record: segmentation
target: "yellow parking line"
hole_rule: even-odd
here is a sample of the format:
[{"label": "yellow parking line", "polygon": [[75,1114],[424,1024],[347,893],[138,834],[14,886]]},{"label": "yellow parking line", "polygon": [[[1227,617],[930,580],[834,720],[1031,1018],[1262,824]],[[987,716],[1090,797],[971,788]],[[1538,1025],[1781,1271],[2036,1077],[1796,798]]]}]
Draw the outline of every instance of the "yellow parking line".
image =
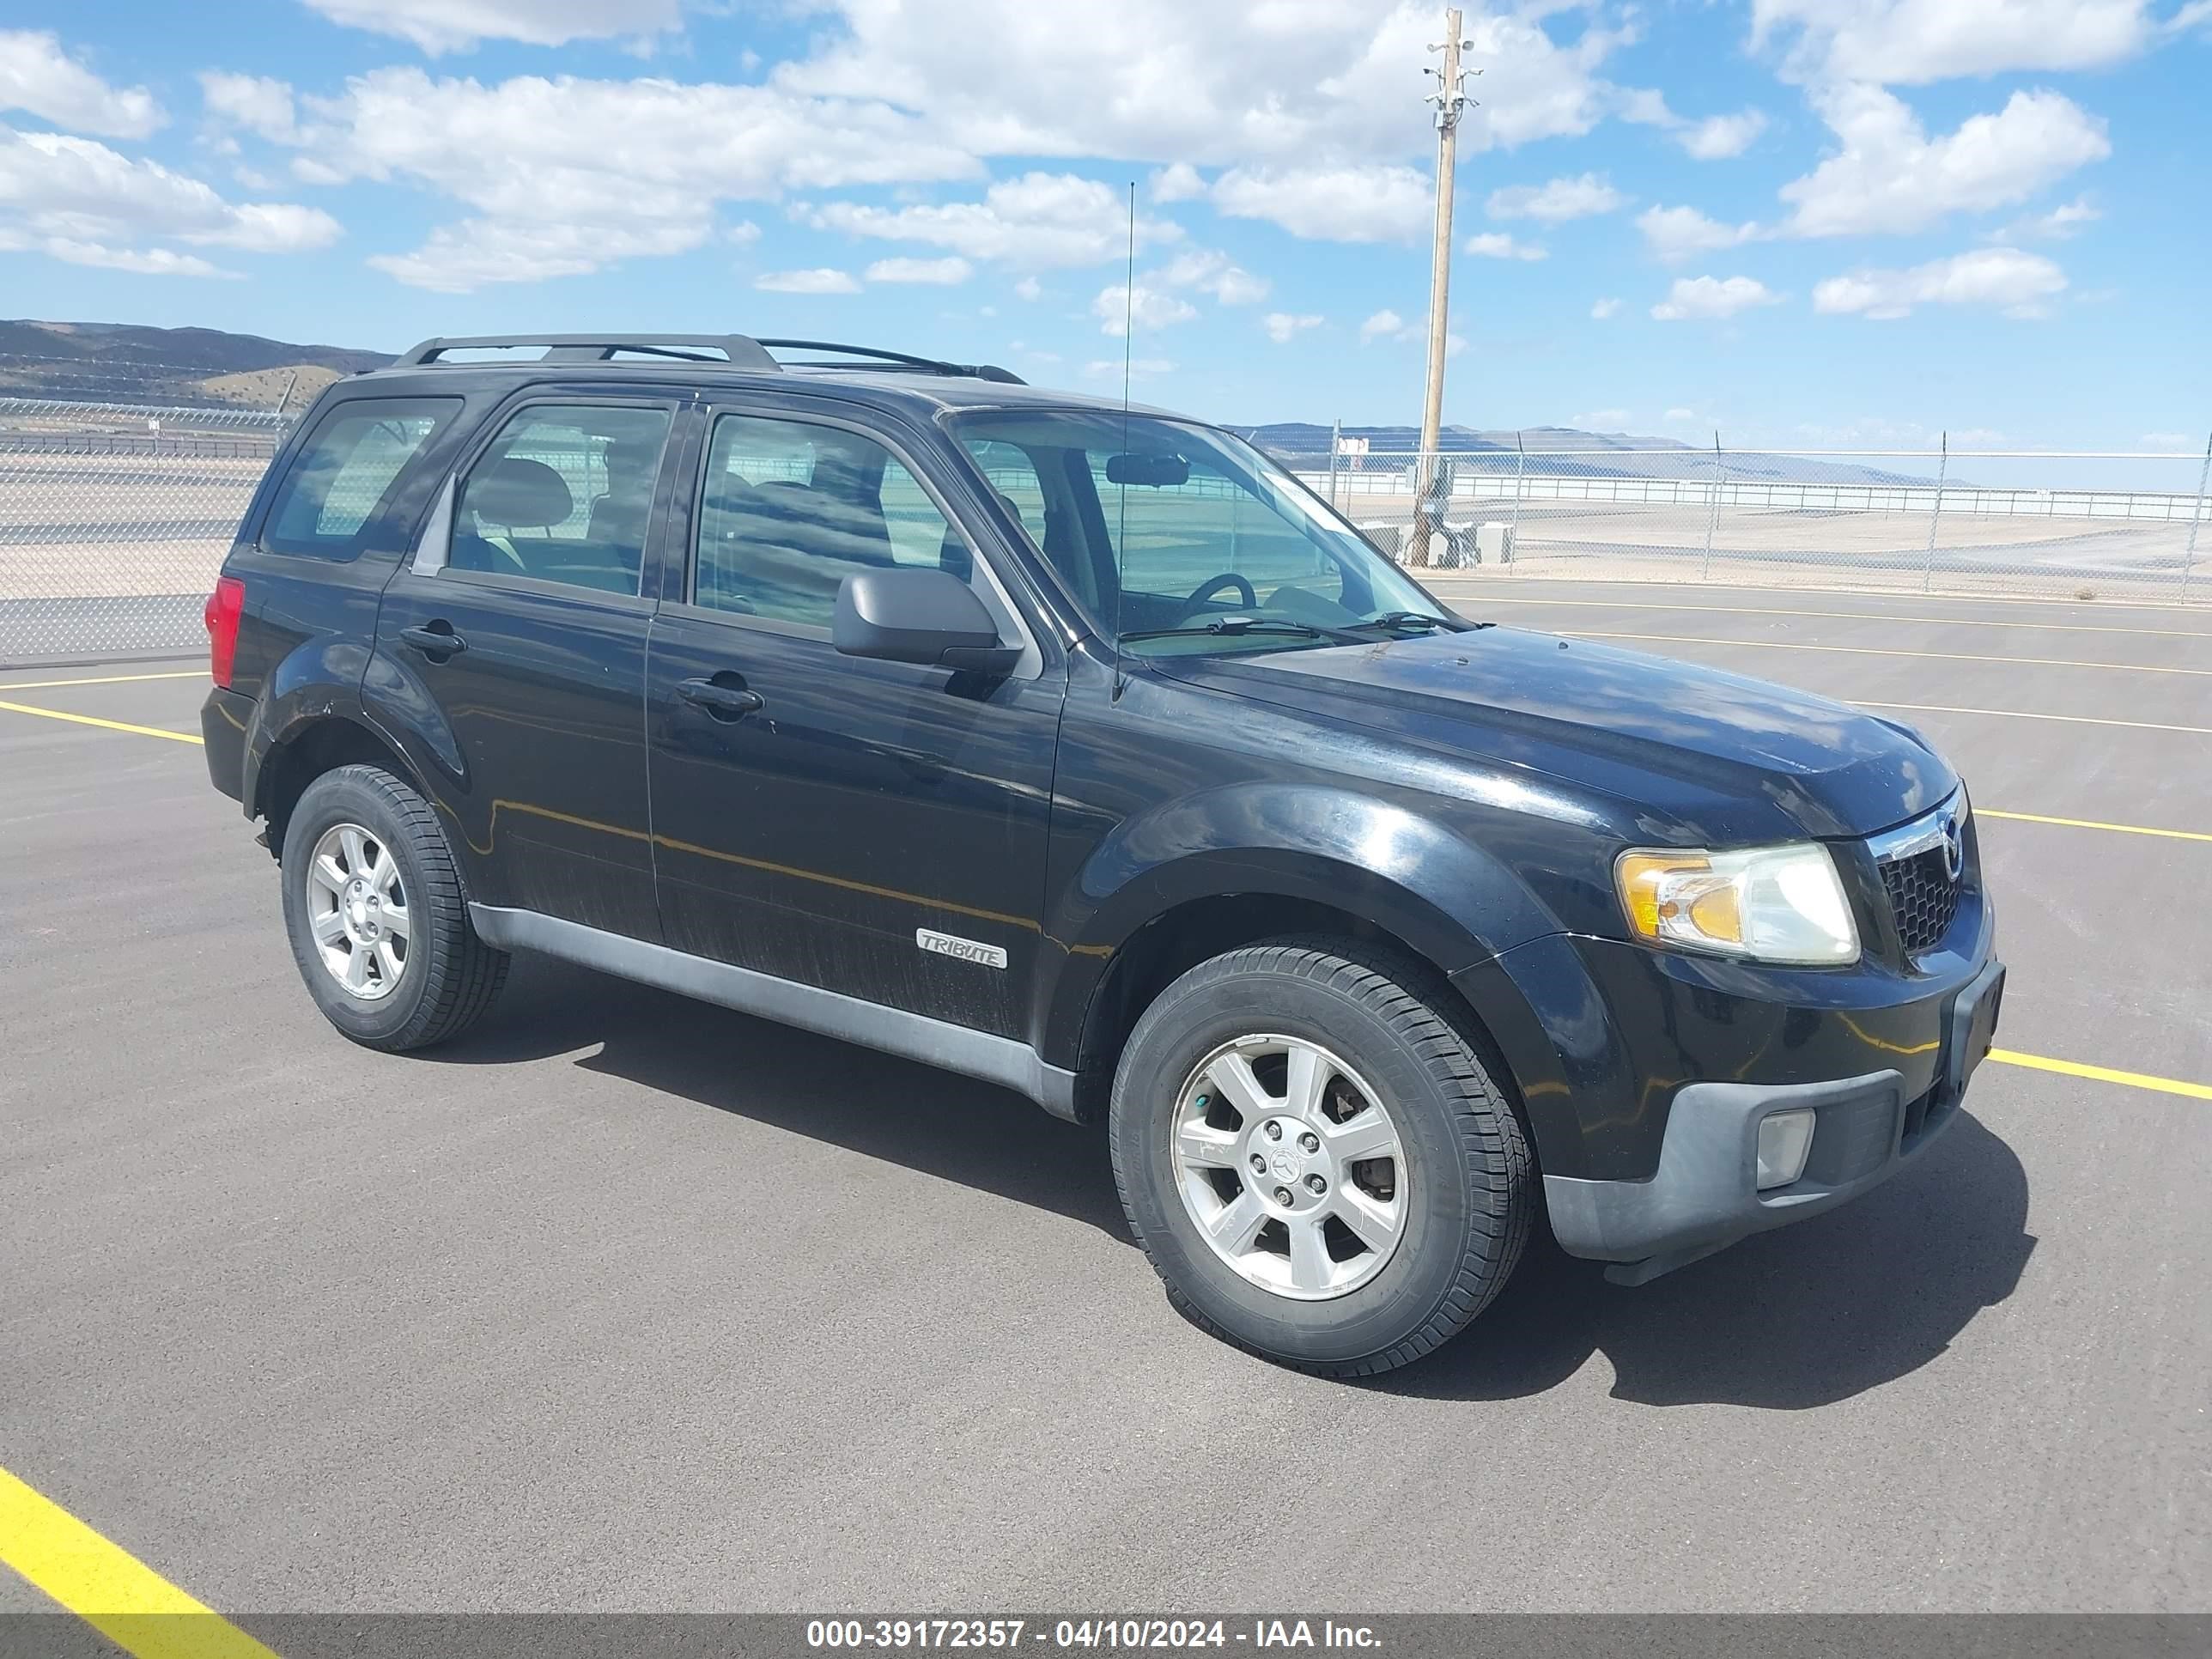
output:
[{"label": "yellow parking line", "polygon": [[0,1562],[138,1659],[277,1659],[270,1650],[3,1469],[0,1468]]},{"label": "yellow parking line", "polygon": [[1544,598],[1485,594],[1480,597],[1485,604],[1703,612],[1926,624],[1941,626],[2033,629],[2051,631],[2081,631],[2212,640],[2212,629],[2182,629],[1948,617],[1904,616],[1876,611],[1840,611],[1772,607],[1749,607],[1698,605],[1676,602],[1649,602]]},{"label": "yellow parking line", "polygon": [[1993,1048],[1988,1051],[1987,1059],[2001,1063],[2197,1099],[2212,1101],[2212,1085],[2045,1057]]},{"label": "yellow parking line", "polygon": [[1977,805],[1972,810],[1977,817],[2010,820],[2157,837],[2212,842],[2212,833],[2181,830],[1990,809]]},{"label": "yellow parking line", "polygon": [[69,712],[0,701],[0,709],[120,732],[204,746],[204,738],[200,734],[178,732]]},{"label": "yellow parking line", "polygon": [[2025,711],[1852,699],[1858,706],[1918,712],[1938,712],[2087,724],[2212,736],[2212,727],[2208,727]]},{"label": "yellow parking line", "polygon": [[185,678],[208,679],[208,671],[204,667],[191,670],[7,684],[0,684],[0,692],[81,685],[96,685]]},{"label": "yellow parking line", "polygon": [[2212,678],[2212,669],[2177,666],[2106,663],[2099,661],[1917,650],[1754,639],[1737,639],[1671,635],[1636,631],[1570,629],[1558,630],[1572,637],[1693,643],[1723,647],[1743,647],[1816,652],[2031,665],[2053,665]]}]

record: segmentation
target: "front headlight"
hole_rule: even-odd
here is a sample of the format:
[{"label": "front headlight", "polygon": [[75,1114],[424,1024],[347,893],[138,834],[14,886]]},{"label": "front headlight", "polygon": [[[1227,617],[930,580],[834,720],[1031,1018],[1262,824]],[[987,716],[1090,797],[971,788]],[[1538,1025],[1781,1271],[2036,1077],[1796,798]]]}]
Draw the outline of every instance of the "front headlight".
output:
[{"label": "front headlight", "polygon": [[1829,851],[1824,845],[1811,843],[1729,852],[1631,850],[1618,857],[1615,872],[1618,890],[1633,933],[1650,943],[1783,964],[1832,965],[1856,961],[1861,950],[1850,908]]}]

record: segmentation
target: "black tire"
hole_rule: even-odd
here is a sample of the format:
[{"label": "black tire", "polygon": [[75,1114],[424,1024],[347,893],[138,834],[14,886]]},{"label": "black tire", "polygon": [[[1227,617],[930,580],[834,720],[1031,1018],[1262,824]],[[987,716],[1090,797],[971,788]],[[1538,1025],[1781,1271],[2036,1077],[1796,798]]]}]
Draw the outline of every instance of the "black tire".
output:
[{"label": "black tire", "polygon": [[[1270,1359],[1322,1376],[1376,1375],[1425,1355],[1468,1325],[1501,1290],[1522,1255],[1534,1211],[1533,1163],[1520,1122],[1452,1014],[1449,986],[1419,963],[1334,939],[1300,939],[1270,942],[1223,954],[1193,969],[1164,989],[1139,1018],[1118,1065],[1109,1111],[1109,1139],[1117,1185],[1130,1225],[1177,1309],[1206,1330]],[[1394,1119],[1411,1172],[1403,1229],[1395,1250],[1364,1284],[1329,1299],[1297,1300],[1251,1282],[1206,1243],[1178,1190],[1171,1146],[1177,1100],[1198,1066],[1223,1045],[1261,1031],[1320,1044],[1363,1076]]]},{"label": "black tire", "polygon": [[[281,854],[283,915],[294,957],[311,994],[329,1020],[343,1036],[367,1047],[395,1053],[417,1049],[449,1039],[471,1026],[489,1007],[505,981],[510,957],[483,943],[471,924],[460,872],[432,808],[412,787],[379,768],[353,763],[324,774],[307,787],[289,816]],[[327,830],[349,823],[368,831],[397,864],[410,920],[404,963],[388,994],[372,1002],[349,994],[325,967],[312,930],[307,872],[314,848]]]}]

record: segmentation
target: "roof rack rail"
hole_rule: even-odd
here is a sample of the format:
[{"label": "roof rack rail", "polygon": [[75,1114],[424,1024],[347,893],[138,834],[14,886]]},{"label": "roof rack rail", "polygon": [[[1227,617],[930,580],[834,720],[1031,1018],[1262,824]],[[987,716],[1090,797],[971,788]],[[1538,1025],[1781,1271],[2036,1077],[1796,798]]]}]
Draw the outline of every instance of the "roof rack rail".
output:
[{"label": "roof rack rail", "polygon": [[[537,347],[545,348],[541,362],[607,362],[625,353],[692,362],[716,363],[748,370],[774,372],[781,368],[757,340],[740,335],[554,333],[531,335],[434,337],[421,342],[394,362],[392,368],[436,366],[449,352]],[[709,355],[710,350],[720,350],[723,359]]]},{"label": "roof rack rail", "polygon": [[962,364],[885,349],[819,340],[763,337],[754,343],[763,347],[820,351],[872,360],[871,363],[860,365],[802,364],[799,367],[869,367],[911,369],[946,376],[978,379],[1002,384],[1024,385],[1027,383],[1007,369],[991,364]]}]

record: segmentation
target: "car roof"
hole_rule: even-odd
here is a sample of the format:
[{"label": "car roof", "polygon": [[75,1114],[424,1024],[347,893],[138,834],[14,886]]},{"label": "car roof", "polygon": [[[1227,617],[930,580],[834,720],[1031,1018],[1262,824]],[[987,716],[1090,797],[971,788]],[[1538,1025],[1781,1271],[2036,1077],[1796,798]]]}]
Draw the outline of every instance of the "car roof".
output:
[{"label": "car roof", "polygon": [[[775,361],[757,342],[743,337],[607,336],[427,340],[386,368],[362,372],[344,383],[347,386],[401,389],[419,396],[439,389],[498,391],[530,383],[682,386],[702,391],[834,391],[840,399],[928,420],[949,411],[1052,410],[1137,413],[1160,418],[1188,419],[1168,410],[1090,394],[1031,386],[993,365],[963,365],[811,343],[769,341],[765,343],[851,355],[859,362]],[[446,352],[545,346],[537,357],[447,360]],[[704,357],[670,343],[691,338],[729,353],[726,359]]]}]

